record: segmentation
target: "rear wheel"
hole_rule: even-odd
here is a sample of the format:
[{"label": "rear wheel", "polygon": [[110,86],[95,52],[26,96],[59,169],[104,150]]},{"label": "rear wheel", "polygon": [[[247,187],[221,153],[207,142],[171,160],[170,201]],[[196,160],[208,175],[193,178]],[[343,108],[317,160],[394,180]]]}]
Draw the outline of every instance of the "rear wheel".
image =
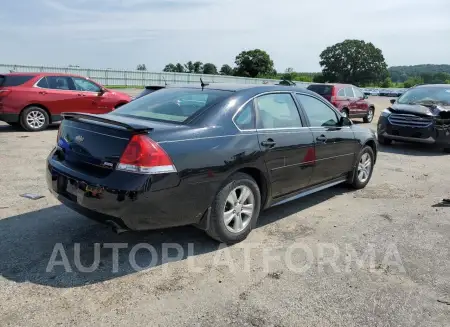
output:
[{"label": "rear wheel", "polygon": [[223,243],[231,244],[239,242],[245,239],[254,227],[259,214],[261,203],[260,191],[254,179],[247,174],[237,173],[231,177],[226,184],[216,196],[212,205],[209,225],[206,231],[209,236]]},{"label": "rear wheel", "polygon": [[357,165],[354,169],[353,174],[352,173],[353,178],[350,182],[351,186],[356,189],[362,189],[367,185],[371,178],[373,170],[374,164],[374,154],[372,148],[366,145],[361,151],[358,157]]},{"label": "rear wheel", "polygon": [[42,108],[32,106],[34,107],[29,107],[23,110],[20,121],[22,127],[28,131],[39,131],[43,130],[47,128],[49,124],[49,117],[46,111]]},{"label": "rear wheel", "polygon": [[349,117],[349,113],[348,109],[344,108],[341,112],[342,116],[343,116],[347,118]]},{"label": "rear wheel", "polygon": [[366,123],[371,123],[374,117],[374,108],[372,107],[370,107],[367,114],[363,119],[363,122]]}]

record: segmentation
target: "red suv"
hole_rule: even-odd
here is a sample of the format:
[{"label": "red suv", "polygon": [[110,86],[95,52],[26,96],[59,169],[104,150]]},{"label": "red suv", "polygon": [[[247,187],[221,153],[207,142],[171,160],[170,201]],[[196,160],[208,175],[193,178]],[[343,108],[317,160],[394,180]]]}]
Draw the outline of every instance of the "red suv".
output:
[{"label": "red suv", "polygon": [[110,90],[87,78],[74,75],[51,73],[12,73],[10,74],[0,75],[0,121],[4,121],[11,125],[20,125],[28,131],[37,131],[44,130],[49,124],[61,120],[62,112],[79,112],[101,114],[109,112],[122,105],[131,101],[130,95]]},{"label": "red suv", "polygon": [[312,91],[319,94],[333,104],[342,114],[344,116],[351,118],[363,118],[364,123],[370,123],[373,119],[375,110],[375,106],[366,100],[368,98],[360,89],[355,86],[347,84],[311,84],[306,88]]}]

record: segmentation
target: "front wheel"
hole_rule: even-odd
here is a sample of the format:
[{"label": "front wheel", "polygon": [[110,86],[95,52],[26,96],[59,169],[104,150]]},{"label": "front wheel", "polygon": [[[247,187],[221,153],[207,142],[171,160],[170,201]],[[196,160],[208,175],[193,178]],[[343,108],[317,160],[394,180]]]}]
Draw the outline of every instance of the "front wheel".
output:
[{"label": "front wheel", "polygon": [[355,167],[352,174],[352,179],[350,182],[351,186],[356,189],[362,189],[367,185],[371,178],[373,171],[374,163],[375,159],[374,153],[371,147],[365,146],[361,151],[358,157],[357,165]]},{"label": "front wheel", "polygon": [[367,114],[363,119],[363,122],[366,123],[371,123],[374,117],[374,108],[370,107]]},{"label": "front wheel", "polygon": [[221,190],[216,196],[212,205],[209,225],[206,231],[210,237],[224,243],[231,244],[243,241],[251,231],[255,225],[260,212],[261,201],[260,190],[253,178],[246,174],[241,173],[237,173],[232,176]]},{"label": "front wheel", "polygon": [[22,112],[20,121],[21,125],[25,130],[34,132],[43,130],[47,128],[49,124],[49,117],[46,111],[39,107],[28,107]]}]

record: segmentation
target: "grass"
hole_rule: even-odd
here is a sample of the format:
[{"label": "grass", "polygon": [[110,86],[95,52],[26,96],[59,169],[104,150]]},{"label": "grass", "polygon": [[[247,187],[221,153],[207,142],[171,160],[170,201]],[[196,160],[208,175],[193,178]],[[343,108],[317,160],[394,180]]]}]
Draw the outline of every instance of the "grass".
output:
[{"label": "grass", "polygon": [[126,89],[130,88],[143,89],[144,87],[145,86],[140,86],[124,85],[106,85],[105,88],[118,89]]}]

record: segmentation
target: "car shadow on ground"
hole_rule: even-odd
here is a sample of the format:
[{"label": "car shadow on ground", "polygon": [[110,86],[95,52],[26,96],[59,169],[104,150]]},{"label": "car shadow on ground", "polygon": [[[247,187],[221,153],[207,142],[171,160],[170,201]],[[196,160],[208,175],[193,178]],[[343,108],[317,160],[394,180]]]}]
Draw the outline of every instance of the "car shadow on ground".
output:
[{"label": "car shadow on ground", "polygon": [[[15,133],[19,132],[24,133],[35,133],[33,132],[29,132],[23,129],[20,125],[12,126],[11,126],[7,124],[0,124],[0,133]],[[45,130],[58,130],[59,126],[59,123],[55,123],[50,125],[49,125],[47,129]]]},{"label": "car shadow on ground", "polygon": [[[141,268],[148,269],[210,252],[217,251],[221,244],[211,239],[202,231],[191,226],[144,232],[128,232],[118,235],[105,225],[94,222],[80,216],[64,206],[60,205],[7,218],[0,220],[0,275],[9,280],[20,283],[25,282],[59,288],[69,288],[93,284],[135,273]],[[267,225],[341,194],[350,191],[344,186],[337,186],[292,202],[266,210],[260,216],[258,228]],[[99,262],[98,266],[93,272],[83,271],[79,266],[89,267],[94,262]],[[119,255],[113,255],[111,243],[124,247],[117,250]],[[167,255],[163,256],[163,251],[168,248]],[[94,260],[97,252],[99,260]],[[51,265],[57,261],[60,265]],[[51,260],[53,254],[56,261]],[[173,247],[175,242],[178,249]]]},{"label": "car shadow on ground", "polygon": [[433,145],[417,143],[403,143],[394,141],[391,145],[386,146],[382,145],[379,146],[379,151],[381,152],[414,156],[429,156],[427,157],[436,156],[444,156],[449,154],[444,152],[442,148]]}]

